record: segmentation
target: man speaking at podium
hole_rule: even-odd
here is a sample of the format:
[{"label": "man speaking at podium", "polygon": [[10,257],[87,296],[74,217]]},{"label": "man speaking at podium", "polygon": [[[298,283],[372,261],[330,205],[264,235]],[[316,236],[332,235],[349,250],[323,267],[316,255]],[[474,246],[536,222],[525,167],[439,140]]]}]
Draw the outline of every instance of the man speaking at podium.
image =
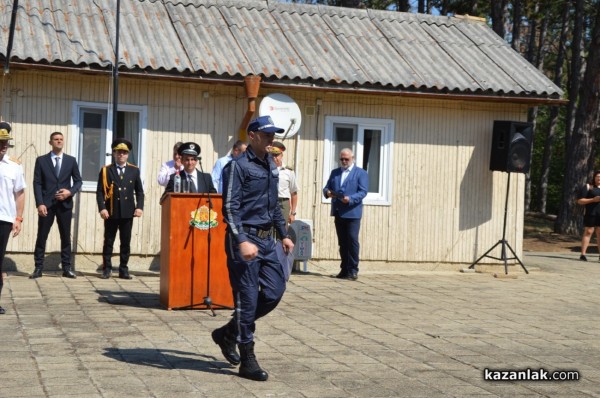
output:
[{"label": "man speaking at podium", "polygon": [[[227,263],[235,305],[234,319],[224,326],[213,331],[212,337],[230,363],[236,365],[240,363],[239,376],[259,381],[267,381],[268,375],[259,365],[254,354],[254,341],[255,321],[273,310],[282,298],[286,285],[283,269],[276,252],[276,242],[273,235],[273,228],[283,237],[282,241],[284,252],[289,253],[293,250],[294,244],[287,233],[286,224],[278,202],[278,192],[279,172],[268,149],[273,141],[275,133],[284,133],[283,129],[275,127],[270,116],[262,116],[250,122],[247,131],[251,142],[246,151],[226,165],[222,173],[223,185],[223,215],[227,225],[226,244]],[[236,350],[236,340],[240,351],[239,356]]]},{"label": "man speaking at podium", "polygon": [[[211,175],[197,170],[196,167],[199,161],[200,147],[197,143],[191,142],[187,142],[178,147],[178,153],[181,157],[183,169],[180,173],[182,183],[187,183],[188,187],[186,191],[193,193],[217,193],[212,181]],[[174,192],[174,182],[175,172],[170,177],[166,187],[165,192]]]}]

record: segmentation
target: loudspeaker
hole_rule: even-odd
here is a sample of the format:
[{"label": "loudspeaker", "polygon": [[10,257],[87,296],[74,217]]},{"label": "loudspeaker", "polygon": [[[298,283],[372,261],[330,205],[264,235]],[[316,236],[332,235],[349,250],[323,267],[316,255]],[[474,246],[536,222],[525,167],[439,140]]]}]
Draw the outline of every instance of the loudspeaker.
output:
[{"label": "loudspeaker", "polygon": [[533,138],[533,126],[531,123],[511,121],[494,121],[490,165],[490,170],[524,173],[528,173],[530,168],[531,155]]}]

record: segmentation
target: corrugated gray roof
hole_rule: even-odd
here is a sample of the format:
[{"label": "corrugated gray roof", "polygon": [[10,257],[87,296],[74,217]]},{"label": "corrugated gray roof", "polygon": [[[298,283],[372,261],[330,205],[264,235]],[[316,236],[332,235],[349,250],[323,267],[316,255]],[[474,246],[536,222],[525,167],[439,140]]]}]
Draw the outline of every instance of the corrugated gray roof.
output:
[{"label": "corrugated gray roof", "polygon": [[[180,75],[237,78],[251,74],[263,75],[263,80],[315,84],[400,90],[540,98],[559,98],[563,92],[501,39],[485,23],[450,17],[250,0],[121,0],[120,37],[120,65],[128,70]],[[67,0],[20,0],[11,61],[110,69],[113,62],[116,0],[77,1]],[[5,60],[13,0],[0,0],[0,56]]]}]

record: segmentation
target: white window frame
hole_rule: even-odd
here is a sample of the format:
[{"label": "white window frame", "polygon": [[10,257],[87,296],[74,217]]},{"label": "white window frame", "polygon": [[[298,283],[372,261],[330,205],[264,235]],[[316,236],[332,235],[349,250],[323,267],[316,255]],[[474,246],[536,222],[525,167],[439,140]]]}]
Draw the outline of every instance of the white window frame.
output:
[{"label": "white window frame", "polygon": [[[340,153],[334,153],[335,149],[334,140],[334,126],[338,124],[357,125],[357,142],[353,143],[353,148],[356,164],[361,165],[363,160],[364,140],[364,131],[367,129],[381,130],[380,163],[379,186],[379,192],[369,192],[363,202],[365,205],[373,205],[390,206],[392,202],[392,189],[391,170],[393,170],[393,141],[395,124],[393,119],[384,119],[332,116],[326,116],[325,122],[324,157],[323,180],[326,184],[332,169],[332,164],[339,168],[339,163],[337,159]],[[321,195],[323,203],[330,203],[331,199],[326,199]]]},{"label": "white window frame", "polygon": [[[74,101],[72,105],[72,120],[71,131],[73,132],[71,142],[71,153],[76,157],[79,164],[81,164],[80,153],[80,112],[81,108],[95,109],[105,111],[107,111],[107,120],[105,146],[105,153],[106,153],[104,165],[112,162],[112,155],[111,144],[113,140],[112,122],[113,118],[113,113],[112,106],[106,103],[89,102],[81,101]],[[140,155],[136,165],[140,168],[140,172],[143,184],[144,183],[145,167],[143,160],[146,157],[144,151],[146,147],[147,106],[139,105],[130,105],[118,104],[118,111],[131,112],[139,113],[139,132],[137,153]],[[95,192],[97,189],[97,180],[93,181],[83,181],[82,192]],[[99,167],[98,173],[101,171]]]}]

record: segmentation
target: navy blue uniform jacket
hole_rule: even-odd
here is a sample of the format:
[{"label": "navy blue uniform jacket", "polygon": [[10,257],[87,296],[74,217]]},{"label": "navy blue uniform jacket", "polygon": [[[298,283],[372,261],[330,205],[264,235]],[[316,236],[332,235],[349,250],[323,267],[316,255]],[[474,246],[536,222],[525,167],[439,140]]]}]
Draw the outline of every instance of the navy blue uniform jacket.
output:
[{"label": "navy blue uniform jacket", "polygon": [[[97,202],[99,211],[106,209],[110,213],[110,218],[116,219],[123,218],[133,218],[134,212],[136,208],[143,210],[144,202],[144,193],[139,168],[133,164],[127,163],[123,179],[122,180],[118,174],[117,166],[113,163],[105,166],[100,170],[97,188]],[[104,169],[106,169],[106,181],[104,181]]]},{"label": "navy blue uniform jacket", "polygon": [[281,211],[278,200],[279,171],[272,158],[271,154],[266,155],[265,159],[259,159],[254,153],[250,145],[246,151],[226,165],[222,172],[223,190],[223,206],[222,210],[225,220],[231,232],[234,236],[238,244],[248,240],[247,234],[243,227],[252,227],[265,230],[275,227],[280,236],[287,236],[286,223]]},{"label": "navy blue uniform jacket", "polygon": [[[196,169],[196,180],[198,185],[196,189],[198,193],[218,193],[214,186],[211,175],[207,173],[203,173]],[[174,177],[177,173],[173,173],[170,177],[164,192],[174,192]],[[184,170],[180,170],[180,176],[182,181],[187,179],[187,174]]]}]

